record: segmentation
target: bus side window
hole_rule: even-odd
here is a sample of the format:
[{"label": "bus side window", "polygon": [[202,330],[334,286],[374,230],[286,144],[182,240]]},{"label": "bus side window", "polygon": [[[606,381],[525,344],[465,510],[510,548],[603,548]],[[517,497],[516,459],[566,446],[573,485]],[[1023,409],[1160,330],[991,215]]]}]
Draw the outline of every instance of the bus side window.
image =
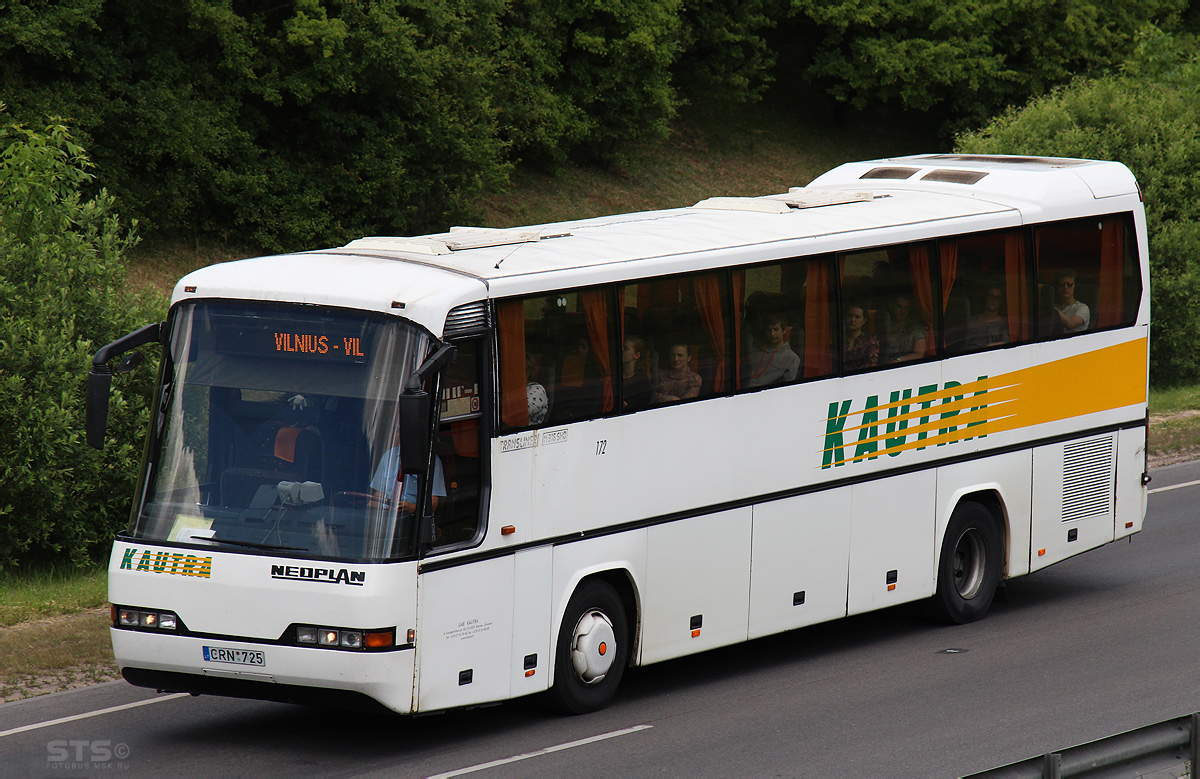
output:
[{"label": "bus side window", "polygon": [[1026,256],[1026,231],[1008,230],[940,240],[938,250],[941,273],[944,320],[944,350],[951,355],[1028,341],[1032,334],[1031,317],[1034,311],[1031,301],[1035,289],[1031,282],[1032,267]]},{"label": "bus side window", "polygon": [[1112,215],[1039,226],[1034,231],[1041,308],[1045,313],[1045,324],[1038,334],[1042,337],[1054,337],[1062,333],[1076,333],[1131,324],[1137,316],[1135,300],[1140,298],[1141,282],[1132,241],[1133,230],[1128,215]]}]

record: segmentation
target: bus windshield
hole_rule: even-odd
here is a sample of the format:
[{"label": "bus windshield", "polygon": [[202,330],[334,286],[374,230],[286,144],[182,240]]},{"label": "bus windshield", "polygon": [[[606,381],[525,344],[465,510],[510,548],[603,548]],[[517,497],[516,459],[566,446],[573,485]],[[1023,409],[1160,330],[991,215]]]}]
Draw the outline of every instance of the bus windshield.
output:
[{"label": "bus windshield", "polygon": [[160,406],[130,530],[134,538],[210,544],[228,548],[263,549],[330,559],[375,560],[407,556],[416,552],[414,510],[423,478],[400,472],[396,400],[405,382],[432,346],[430,336],[398,319],[321,307],[209,301],[179,306],[174,314],[170,358],[164,374]]}]

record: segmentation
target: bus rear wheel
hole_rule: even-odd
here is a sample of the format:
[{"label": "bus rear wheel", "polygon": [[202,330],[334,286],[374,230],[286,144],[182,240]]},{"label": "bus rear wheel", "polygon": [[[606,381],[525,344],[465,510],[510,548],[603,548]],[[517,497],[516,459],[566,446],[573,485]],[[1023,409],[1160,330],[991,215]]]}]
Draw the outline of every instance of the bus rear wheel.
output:
[{"label": "bus rear wheel", "polygon": [[561,711],[574,714],[583,714],[604,708],[611,700],[619,684],[629,657],[629,633],[625,607],[619,595],[611,585],[601,580],[592,580],[581,585],[571,597],[563,617],[556,648],[554,685],[549,692],[552,704]]},{"label": "bus rear wheel", "polygon": [[955,509],[948,524],[943,541],[938,571],[936,592],[929,604],[932,615],[939,620],[952,624],[965,624],[983,618],[990,607],[1000,580],[1002,564],[1002,543],[999,529],[989,510],[979,503],[964,500]]}]

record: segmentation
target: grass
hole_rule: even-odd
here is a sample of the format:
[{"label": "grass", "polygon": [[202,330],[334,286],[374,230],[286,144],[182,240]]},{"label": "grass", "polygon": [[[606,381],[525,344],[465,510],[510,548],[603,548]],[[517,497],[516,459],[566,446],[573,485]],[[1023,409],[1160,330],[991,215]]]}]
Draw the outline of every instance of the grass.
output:
[{"label": "grass", "polygon": [[1151,456],[1173,460],[1186,459],[1200,454],[1200,384],[1157,390],[1151,389],[1149,400],[1151,419],[1148,446]]},{"label": "grass", "polygon": [[37,571],[0,578],[0,637],[0,702],[114,679],[117,675],[108,634],[107,574],[104,568],[80,572]]},{"label": "grass", "polygon": [[17,575],[7,575],[0,579],[0,627],[7,627],[15,624],[67,615],[107,606],[107,575],[104,567],[84,572],[37,571]]}]

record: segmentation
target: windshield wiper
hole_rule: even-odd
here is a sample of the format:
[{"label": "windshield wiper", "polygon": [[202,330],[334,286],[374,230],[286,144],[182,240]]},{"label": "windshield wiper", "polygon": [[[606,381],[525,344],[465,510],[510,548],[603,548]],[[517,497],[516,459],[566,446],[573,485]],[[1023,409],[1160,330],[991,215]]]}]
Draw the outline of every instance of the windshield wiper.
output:
[{"label": "windshield wiper", "polygon": [[260,549],[290,551],[310,551],[306,548],[303,548],[252,542],[220,538],[213,536],[203,540],[205,540],[232,545]]}]

